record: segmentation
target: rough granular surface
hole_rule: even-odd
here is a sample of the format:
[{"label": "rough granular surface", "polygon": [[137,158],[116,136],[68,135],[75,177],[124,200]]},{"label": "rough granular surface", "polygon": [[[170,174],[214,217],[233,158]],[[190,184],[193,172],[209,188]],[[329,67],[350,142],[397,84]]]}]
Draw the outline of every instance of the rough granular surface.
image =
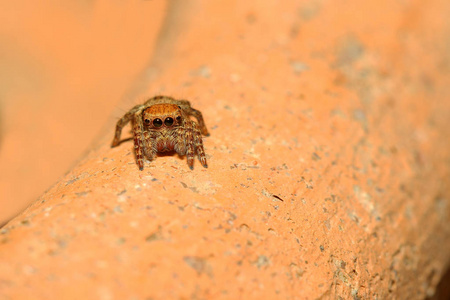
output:
[{"label": "rough granular surface", "polygon": [[436,0],[426,2],[358,1],[335,2],[309,1],[282,2],[208,1],[194,0],[191,7],[169,8],[154,13],[167,15],[149,67],[138,77],[142,84],[134,86],[137,102],[123,102],[124,111],[141,102],[143,95],[165,94],[188,100],[202,112],[211,135],[203,139],[208,165],[205,170],[197,160],[192,171],[183,157],[165,154],[137,169],[131,139],[111,149],[114,119],[92,149],[62,178],[27,209],[0,230],[0,295],[5,299],[234,299],[419,299],[431,297],[450,263],[450,155],[449,150],[450,120],[450,41],[449,2]]}]

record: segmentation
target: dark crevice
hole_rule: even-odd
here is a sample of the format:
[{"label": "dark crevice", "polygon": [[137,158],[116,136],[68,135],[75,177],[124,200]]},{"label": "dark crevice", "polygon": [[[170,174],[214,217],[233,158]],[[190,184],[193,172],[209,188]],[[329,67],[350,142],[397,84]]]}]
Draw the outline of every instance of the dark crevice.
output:
[{"label": "dark crevice", "polygon": [[448,268],[446,272],[442,277],[439,283],[436,288],[434,295],[426,298],[426,300],[450,300],[450,268]]}]

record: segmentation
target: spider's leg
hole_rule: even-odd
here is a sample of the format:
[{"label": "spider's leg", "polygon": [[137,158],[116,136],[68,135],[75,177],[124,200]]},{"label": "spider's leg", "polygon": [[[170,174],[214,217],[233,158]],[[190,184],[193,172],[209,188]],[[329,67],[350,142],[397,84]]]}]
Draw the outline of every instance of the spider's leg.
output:
[{"label": "spider's leg", "polygon": [[114,147],[118,145],[120,141],[120,138],[123,127],[132,119],[132,114],[128,113],[127,113],[120,119],[118,121],[116,125],[115,135],[112,143],[111,147]]},{"label": "spider's leg", "polygon": [[186,154],[188,165],[192,170],[193,168],[194,160],[194,156],[195,144],[193,134],[193,129],[192,124],[193,122],[189,120],[186,125],[187,125],[185,131],[184,131],[186,147]]},{"label": "spider's leg", "polygon": [[195,122],[192,122],[193,126],[193,135],[196,153],[197,153],[199,161],[202,163],[203,167],[207,168],[208,167],[205,153],[204,149],[203,144],[201,133]]},{"label": "spider's leg", "polygon": [[111,147],[114,147],[118,145],[120,141],[120,138],[123,127],[129,123],[133,118],[136,112],[138,112],[142,107],[142,105],[136,105],[120,119],[117,121],[115,134]]},{"label": "spider's leg", "polygon": [[199,124],[202,134],[209,137],[209,133],[207,129],[201,112],[191,107],[190,101],[186,100],[175,100],[175,104],[180,106],[183,111],[189,116],[191,115],[195,117],[197,120]]},{"label": "spider's leg", "polygon": [[203,135],[208,136],[210,135],[207,129],[201,112],[191,107],[187,110],[187,112],[188,114],[194,116],[198,121],[200,128],[201,131]]},{"label": "spider's leg", "polygon": [[143,170],[144,166],[143,159],[143,153],[145,149],[143,142],[143,138],[142,133],[143,132],[141,118],[139,113],[135,113],[133,117],[132,123],[133,127],[134,141],[134,149],[138,166],[140,170]]}]

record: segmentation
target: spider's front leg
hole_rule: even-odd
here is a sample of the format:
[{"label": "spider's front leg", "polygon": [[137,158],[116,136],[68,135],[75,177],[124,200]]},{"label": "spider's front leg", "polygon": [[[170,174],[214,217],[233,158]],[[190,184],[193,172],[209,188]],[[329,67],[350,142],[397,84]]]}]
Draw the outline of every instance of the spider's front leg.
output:
[{"label": "spider's front leg", "polygon": [[[202,139],[202,134],[197,125],[195,122],[192,122],[193,132],[193,141],[195,146],[195,150],[198,156],[199,161],[202,163],[203,167],[207,168],[208,167]],[[206,126],[205,129],[206,131]]]},{"label": "spider's front leg", "polygon": [[192,170],[193,169],[194,159],[194,154],[195,148],[194,144],[193,131],[192,124],[191,126],[192,121],[189,120],[187,123],[188,123],[184,132],[184,137],[186,148],[186,156],[189,168]]},{"label": "spider's front leg", "polygon": [[134,143],[134,149],[138,166],[140,170],[143,170],[144,166],[143,159],[143,153],[145,150],[143,142],[143,128],[141,119],[141,115],[139,113],[135,113],[133,117],[132,123],[133,127]]},{"label": "spider's front leg", "polygon": [[180,131],[175,151],[181,155],[186,155],[188,166],[193,170],[194,158],[196,152],[200,161],[205,168],[207,168],[207,164],[200,131],[198,128],[196,123],[190,120],[185,124],[185,128]]}]

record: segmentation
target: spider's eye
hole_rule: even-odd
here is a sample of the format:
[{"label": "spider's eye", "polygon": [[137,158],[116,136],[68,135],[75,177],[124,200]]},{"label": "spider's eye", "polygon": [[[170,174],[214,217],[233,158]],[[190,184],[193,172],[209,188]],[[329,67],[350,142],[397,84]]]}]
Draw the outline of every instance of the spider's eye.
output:
[{"label": "spider's eye", "polygon": [[174,121],[175,120],[171,117],[167,117],[164,122],[165,125],[168,126],[168,127],[173,125]]},{"label": "spider's eye", "polygon": [[177,116],[176,119],[177,122],[180,123],[181,123],[181,116]]},{"label": "spider's eye", "polygon": [[150,120],[149,119],[145,119],[144,122],[147,126],[148,125],[150,124]]},{"label": "spider's eye", "polygon": [[153,120],[153,126],[158,128],[162,126],[163,123],[161,119],[157,118]]}]

